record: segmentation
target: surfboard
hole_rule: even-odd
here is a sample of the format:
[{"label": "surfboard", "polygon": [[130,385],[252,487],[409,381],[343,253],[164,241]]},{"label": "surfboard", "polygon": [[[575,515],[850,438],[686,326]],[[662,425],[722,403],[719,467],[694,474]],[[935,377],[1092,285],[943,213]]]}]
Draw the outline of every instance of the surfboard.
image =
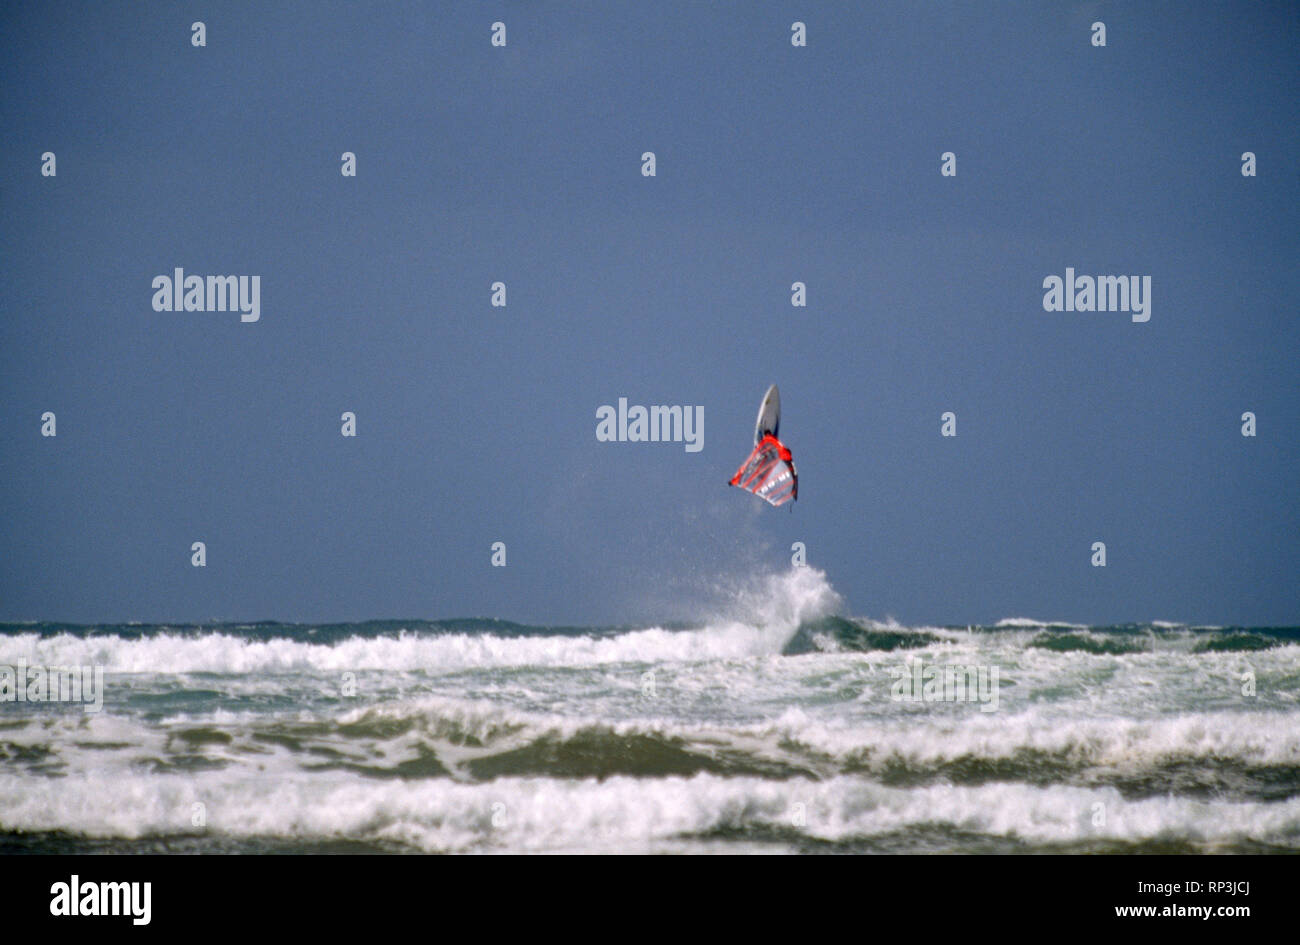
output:
[{"label": "surfboard", "polygon": [[777,384],[772,384],[766,393],[760,406],[756,423],[754,441],[756,445],[762,440],[763,436],[769,433],[773,436],[778,436],[778,432],[780,420],[780,399]]}]

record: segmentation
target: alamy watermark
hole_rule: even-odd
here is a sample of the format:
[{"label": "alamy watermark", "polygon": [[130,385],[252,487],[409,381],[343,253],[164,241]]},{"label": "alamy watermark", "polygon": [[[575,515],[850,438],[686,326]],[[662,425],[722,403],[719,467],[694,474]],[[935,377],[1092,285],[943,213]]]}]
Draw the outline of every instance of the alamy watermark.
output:
[{"label": "alamy watermark", "polygon": [[923,660],[917,659],[901,666],[890,667],[888,671],[894,679],[891,689],[891,698],[895,701],[938,702],[979,702],[981,712],[997,711],[999,704],[999,667],[980,665],[952,665],[924,664]]},{"label": "alamy watermark", "polygon": [[102,665],[71,667],[49,667],[29,664],[21,658],[15,666],[0,665],[0,703],[13,702],[65,702],[82,703],[86,713],[100,712],[103,707],[104,669]]},{"label": "alamy watermark", "polygon": [[159,312],[214,312],[239,311],[243,323],[257,322],[260,318],[260,276],[233,275],[213,276],[185,275],[183,268],[174,268],[173,276],[157,275],[150,284],[155,291],[152,301],[153,310]]},{"label": "alamy watermark", "polygon": [[83,882],[77,874],[72,874],[69,882],[56,882],[50,886],[51,900],[49,910],[52,916],[128,916],[136,926],[149,925],[151,918],[152,882]]},{"label": "alamy watermark", "polygon": [[1053,274],[1045,277],[1042,284],[1044,290],[1043,307],[1045,311],[1088,312],[1131,312],[1131,320],[1136,323],[1148,322],[1151,316],[1151,276],[1076,275],[1073,267],[1066,267],[1064,278]]},{"label": "alamy watermark", "polygon": [[703,447],[704,406],[653,405],[649,407],[638,405],[629,406],[626,397],[619,397],[617,409],[611,405],[602,405],[596,409],[596,439],[601,442],[685,442],[685,452],[699,452]]}]

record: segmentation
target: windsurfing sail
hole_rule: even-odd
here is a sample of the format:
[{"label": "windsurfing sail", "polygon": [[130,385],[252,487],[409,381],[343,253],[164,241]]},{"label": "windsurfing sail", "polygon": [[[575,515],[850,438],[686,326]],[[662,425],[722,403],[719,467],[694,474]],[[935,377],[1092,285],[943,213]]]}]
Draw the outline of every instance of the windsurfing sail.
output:
[{"label": "windsurfing sail", "polygon": [[778,507],[789,501],[797,500],[798,478],[791,452],[777,437],[780,419],[779,392],[775,384],[770,387],[761,404],[755,430],[755,448],[730,481],[730,485],[739,487]]}]

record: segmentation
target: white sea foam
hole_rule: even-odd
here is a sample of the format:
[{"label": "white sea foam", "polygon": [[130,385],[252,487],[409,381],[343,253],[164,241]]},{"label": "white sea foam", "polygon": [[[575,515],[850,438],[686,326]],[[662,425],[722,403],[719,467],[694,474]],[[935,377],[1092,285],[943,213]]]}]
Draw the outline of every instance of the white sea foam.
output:
[{"label": "white sea foam", "polygon": [[[115,770],[127,774],[146,764],[196,752],[235,768],[249,766],[292,779],[320,762],[312,747],[384,769],[432,750],[455,777],[469,777],[459,766],[466,760],[500,754],[543,740],[562,742],[581,733],[652,737],[703,758],[725,756],[733,761],[773,762],[827,777],[848,770],[871,772],[899,766],[941,777],[944,766],[955,763],[1011,761],[1087,781],[1154,775],[1164,766],[1204,761],[1263,767],[1300,767],[1300,732],[1287,724],[1290,714],[1260,711],[1192,713],[1146,719],[1077,717],[1056,707],[1035,707],[1016,714],[918,713],[866,718],[791,706],[769,721],[732,724],[653,715],[619,719],[580,712],[556,713],[518,710],[493,701],[427,696],[359,707],[335,716],[336,725],[323,725],[309,714],[267,717],[255,712],[215,712],[200,720],[182,717],[163,722],[106,715],[89,718],[69,715],[6,731],[4,740],[15,746],[48,747],[62,774],[87,776]],[[219,731],[226,737],[194,747],[174,739],[195,726]],[[295,754],[280,749],[267,735],[289,735],[310,750]]]},{"label": "white sea foam", "polygon": [[[876,638],[873,652],[838,622],[826,633],[834,651],[781,656],[799,626],[844,610],[820,570],[796,569],[743,587],[700,629],[508,636],[488,632],[357,636],[327,643],[174,632],[138,637],[17,634],[0,637],[0,664],[103,665],[108,672],[107,712],[90,716],[46,706],[15,706],[0,739],[0,829],[127,837],[188,833],[196,802],[208,810],[208,831],[226,836],[399,841],[419,850],[665,850],[714,842],[700,837],[722,829],[726,845],[771,843],[776,828],[831,842],[945,828],[1027,843],[1170,838],[1208,846],[1252,839],[1300,849],[1300,797],[1285,797],[1300,762],[1295,644],[1257,651],[1200,652],[1189,634],[1146,634],[1141,652],[1111,654],[1030,646],[1043,622],[1011,617],[1000,634],[903,626],[894,621],[859,621],[865,630],[896,632],[913,639]],[[997,665],[1001,670],[1000,711],[988,715],[967,704],[898,702],[890,697],[892,669],[918,659],[927,664]],[[341,673],[357,672],[355,696],[341,692]],[[1105,804],[1106,825],[1093,825],[1096,803]],[[902,770],[909,787],[882,785]],[[609,774],[602,782],[569,776]],[[799,804],[807,825],[791,820]]]},{"label": "white sea foam", "polygon": [[996,628],[1013,629],[1023,628],[1027,629],[1052,627],[1056,628],[1089,629],[1087,624],[1078,624],[1062,621],[1045,621],[1022,617],[1010,617],[1001,619],[994,625]]},{"label": "white sea foam", "polygon": [[[141,774],[115,778],[110,784],[96,778],[58,778],[39,794],[23,779],[0,775],[0,827],[27,831],[61,829],[88,836],[133,838],[197,832],[191,825],[196,803],[204,806],[207,832],[224,836],[395,841],[426,851],[652,850],[719,829],[782,828],[815,839],[838,841],[876,837],[920,826],[940,827],[1029,842],[1130,841],[1171,837],[1211,845],[1269,835],[1277,844],[1300,848],[1300,798],[1275,803],[1211,801],[1172,797],[1126,800],[1116,789],[1008,784],[891,788],[856,777],[785,781],[699,775],[689,778],[583,780],[515,777],[475,786],[441,779],[413,782],[368,780],[338,773],[295,782],[221,772],[199,778]],[[1104,805],[1104,823],[1097,824],[1097,804]]]},{"label": "white sea foam", "polygon": [[578,666],[625,662],[637,663],[737,659],[778,653],[801,623],[831,614],[839,601],[822,572],[814,568],[794,568],[735,592],[729,614],[701,629],[682,632],[655,627],[613,635],[503,637],[489,634],[405,635],[349,639],[328,646],[283,639],[258,641],[217,633],[199,636],[166,634],[130,639],[113,636],[93,636],[17,634],[0,638],[0,664],[26,659],[32,665],[103,665],[109,673],[283,673],[301,671],[337,672],[370,669],[391,670],[452,671],[498,666]]}]

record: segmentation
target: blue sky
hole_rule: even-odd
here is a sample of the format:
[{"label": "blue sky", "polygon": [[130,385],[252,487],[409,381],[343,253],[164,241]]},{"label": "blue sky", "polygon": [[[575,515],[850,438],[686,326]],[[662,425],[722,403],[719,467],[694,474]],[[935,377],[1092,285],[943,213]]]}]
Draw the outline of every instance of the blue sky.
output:
[{"label": "blue sky", "polygon": [[[4,281],[0,282],[0,620],[330,620],[477,615],[562,624],[692,617],[743,575],[784,569],[798,540],[857,615],[961,624],[1018,615],[1091,622],[1161,619],[1240,624],[1300,623],[1297,180],[1300,20],[1295,4],[500,4],[34,4],[0,13]],[[802,474],[794,511],[769,509],[724,484],[746,454],[759,397],[772,381],[783,390],[783,432]],[[245,325],[232,313],[153,312],[151,280],[178,267],[195,274],[260,274],[262,320]],[[704,406],[705,447],[597,442],[595,409],[623,395],[632,403]],[[1082,273],[1152,276],[1152,316],[1044,311],[1042,280],[1070,266]],[[357,412],[359,437],[340,437],[342,411]],[[789,45],[792,21],[808,24],[808,48]],[[207,568],[189,566],[192,541],[207,542]],[[808,284],[808,307],[790,307],[791,282]],[[58,437],[39,436],[42,412],[57,413]],[[341,152],[357,153],[358,177],[340,176]],[[958,437],[939,436],[941,413],[957,414]],[[508,567],[489,566],[495,540],[507,542]],[[957,177],[939,176],[942,152],[957,153]],[[58,177],[39,175],[42,152],[56,152]],[[1241,152],[1257,153],[1258,177],[1241,176]],[[494,281],[507,283],[508,307],[488,304]],[[206,49],[188,42],[195,19],[207,23]],[[1245,410],[1258,415],[1258,437],[1239,435]],[[1106,22],[1107,47],[1089,44],[1092,21]],[[489,45],[495,19],[507,23],[507,47]],[[1107,568],[1089,565],[1095,540],[1107,543]],[[642,152],[656,152],[657,177],[640,175]]]}]

